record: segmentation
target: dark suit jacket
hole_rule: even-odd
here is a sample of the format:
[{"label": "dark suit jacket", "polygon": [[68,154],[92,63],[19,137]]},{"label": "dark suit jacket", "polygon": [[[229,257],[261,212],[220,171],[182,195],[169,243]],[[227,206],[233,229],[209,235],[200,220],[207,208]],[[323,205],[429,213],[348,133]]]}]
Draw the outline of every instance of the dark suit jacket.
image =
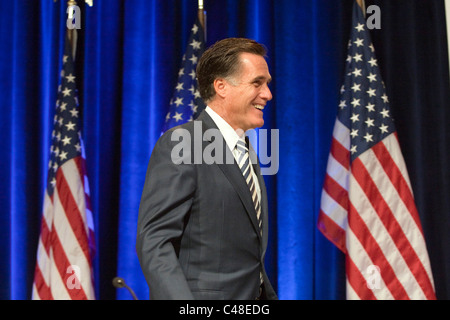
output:
[{"label": "dark suit jacket", "polygon": [[[183,154],[185,158],[189,158],[200,151],[211,145],[212,141],[200,141],[201,147],[194,145],[194,134],[202,134],[208,129],[217,127],[209,115],[204,110],[196,121],[171,129],[160,137],[151,155],[140,205],[138,223],[136,248],[140,263],[150,290],[150,299],[254,299],[259,295],[260,283],[260,271],[262,272],[267,299],[278,299],[264,269],[264,259],[268,238],[268,208],[265,184],[258,164],[254,165],[260,185],[262,198],[263,238],[259,235],[257,220],[249,189],[237,164],[226,164],[225,160],[220,164],[174,164],[171,159],[175,145],[180,146],[180,141],[171,141],[172,132],[177,129],[185,129],[192,137],[189,150]],[[219,136],[223,143],[223,152],[233,159],[223,137]],[[202,132],[198,132],[201,123]]]}]

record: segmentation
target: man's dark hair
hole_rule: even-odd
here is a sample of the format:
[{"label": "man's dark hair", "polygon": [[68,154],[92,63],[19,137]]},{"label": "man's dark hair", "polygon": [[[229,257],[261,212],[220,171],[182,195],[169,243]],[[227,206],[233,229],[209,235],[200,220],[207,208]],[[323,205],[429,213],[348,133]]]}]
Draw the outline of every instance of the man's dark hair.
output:
[{"label": "man's dark hair", "polygon": [[228,38],[217,42],[206,50],[201,57],[197,66],[197,75],[199,91],[202,98],[206,103],[216,94],[214,87],[214,80],[218,78],[227,78],[235,75],[238,73],[240,66],[240,53],[251,53],[265,57],[266,53],[266,48],[261,44],[253,40],[244,38]]}]

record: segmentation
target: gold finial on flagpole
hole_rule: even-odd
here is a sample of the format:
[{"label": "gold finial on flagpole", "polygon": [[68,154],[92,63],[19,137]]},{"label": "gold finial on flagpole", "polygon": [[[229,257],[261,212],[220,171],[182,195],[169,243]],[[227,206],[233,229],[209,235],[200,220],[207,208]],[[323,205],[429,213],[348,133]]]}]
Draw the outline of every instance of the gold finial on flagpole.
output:
[{"label": "gold finial on flagpole", "polygon": [[204,9],[204,1],[202,0],[198,0],[198,17],[204,31],[204,39],[206,43],[206,37],[207,33],[206,28],[206,12]]}]

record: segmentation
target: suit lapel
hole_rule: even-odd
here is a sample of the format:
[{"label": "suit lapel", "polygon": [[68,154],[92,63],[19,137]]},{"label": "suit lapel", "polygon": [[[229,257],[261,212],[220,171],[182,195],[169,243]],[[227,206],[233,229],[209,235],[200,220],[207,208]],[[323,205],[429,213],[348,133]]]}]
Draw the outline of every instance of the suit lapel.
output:
[{"label": "suit lapel", "polygon": [[[222,138],[223,152],[224,158],[222,163],[216,163],[234,188],[239,196],[243,204],[255,230],[261,242],[262,242],[260,234],[256,215],[256,211],[254,207],[250,191],[246,182],[236,161],[232,164],[227,164],[225,160],[228,159],[235,159],[228,147],[223,137]],[[211,117],[204,111],[198,116],[197,120],[201,120],[203,124],[202,129],[203,133],[209,129],[218,129]],[[261,204],[263,209],[262,214],[267,210],[267,205]],[[211,143],[211,141],[204,141],[203,150],[207,145]],[[258,173],[258,180],[261,186],[260,176]],[[267,225],[267,224],[263,219],[263,225]],[[264,233],[266,228],[265,226],[263,232]],[[260,192],[264,192],[262,188]],[[265,186],[264,191],[265,193]]]}]

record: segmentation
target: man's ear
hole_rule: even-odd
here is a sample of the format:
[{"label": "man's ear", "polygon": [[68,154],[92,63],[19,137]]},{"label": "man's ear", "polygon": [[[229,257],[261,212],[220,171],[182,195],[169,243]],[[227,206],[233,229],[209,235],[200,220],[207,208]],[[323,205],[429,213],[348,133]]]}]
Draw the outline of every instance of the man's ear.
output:
[{"label": "man's ear", "polygon": [[214,80],[214,87],[216,94],[220,96],[222,98],[224,98],[226,95],[228,84],[225,79],[220,78],[218,78]]}]

